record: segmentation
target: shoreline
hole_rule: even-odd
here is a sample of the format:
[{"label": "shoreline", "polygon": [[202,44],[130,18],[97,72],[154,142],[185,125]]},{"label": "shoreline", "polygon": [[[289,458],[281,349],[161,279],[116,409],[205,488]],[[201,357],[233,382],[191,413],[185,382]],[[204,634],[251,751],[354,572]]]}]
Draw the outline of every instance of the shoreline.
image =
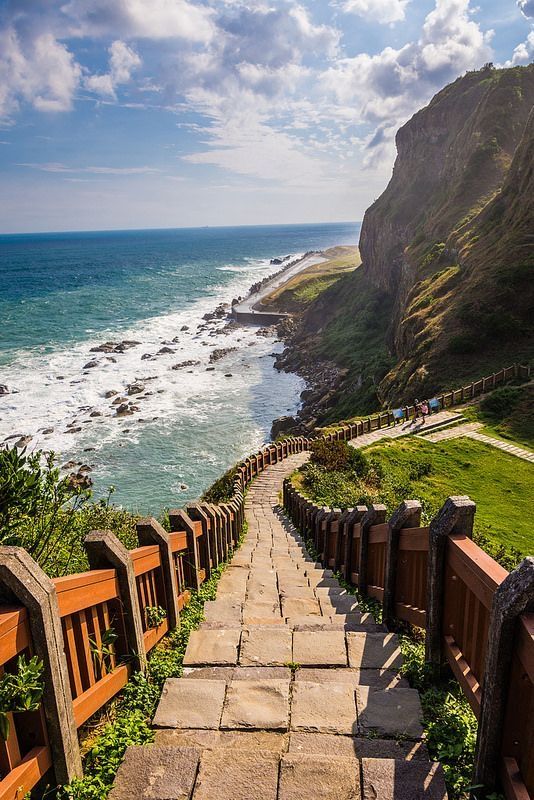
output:
[{"label": "shoreline", "polygon": [[265,278],[259,285],[257,289],[252,291],[244,298],[237,303],[232,303],[232,316],[239,322],[246,324],[263,324],[272,325],[292,315],[283,312],[265,311],[258,307],[262,300],[276,289],[280,288],[301,272],[314,265],[327,261],[323,251],[309,251],[295,261],[291,261],[280,270]]}]

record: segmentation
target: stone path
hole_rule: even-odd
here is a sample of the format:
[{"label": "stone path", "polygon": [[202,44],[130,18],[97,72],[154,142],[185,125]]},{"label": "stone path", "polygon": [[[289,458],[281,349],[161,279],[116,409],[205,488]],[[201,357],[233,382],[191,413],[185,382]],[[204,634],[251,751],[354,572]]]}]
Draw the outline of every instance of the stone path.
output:
[{"label": "stone path", "polygon": [[480,432],[483,425],[477,422],[471,422],[448,429],[431,433],[422,437],[426,440],[435,443],[456,438],[465,437],[485,443],[495,448],[527,461],[534,462],[534,452],[527,450],[509,442],[492,437]]},{"label": "stone path", "polygon": [[[430,431],[435,427],[447,424],[451,424],[458,420],[463,419],[462,414],[457,412],[452,412],[444,410],[428,416],[425,423],[419,419],[379,429],[360,436],[348,442],[348,444],[356,448],[364,447],[374,443],[382,439],[394,439],[406,436],[422,434],[426,431]],[[424,437],[430,439],[430,434]]]},{"label": "stone path", "polygon": [[374,623],[370,615],[361,613],[353,597],[345,593],[333,576],[310,558],[298,533],[282,514],[278,502],[283,478],[304,461],[306,455],[296,455],[268,469],[251,485],[245,507],[249,528],[245,542],[221,578],[216,599],[205,606],[205,621],[190,637],[184,661],[184,677],[167,681],[153,722],[156,732],[154,745],[128,749],[109,800],[131,800],[142,797],[157,800],[374,800],[442,800],[446,795],[441,766],[430,762],[422,738],[420,698],[397,672],[402,660],[397,637]]}]

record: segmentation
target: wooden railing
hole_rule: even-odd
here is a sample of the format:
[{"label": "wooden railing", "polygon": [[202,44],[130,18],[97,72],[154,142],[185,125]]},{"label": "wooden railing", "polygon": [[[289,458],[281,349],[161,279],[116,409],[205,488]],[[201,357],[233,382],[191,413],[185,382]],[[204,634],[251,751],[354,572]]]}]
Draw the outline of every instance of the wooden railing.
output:
[{"label": "wooden railing", "polygon": [[[23,714],[8,714],[9,724],[9,733],[6,741],[0,740],[0,771],[3,777],[0,785],[2,789],[2,797],[11,800],[21,800],[26,794],[50,768],[52,763],[50,750],[48,746],[46,728],[43,711]],[[32,652],[31,636],[26,608],[4,606],[0,611],[0,675],[16,670],[17,657],[21,655],[31,656]]]},{"label": "wooden railing", "polygon": [[[132,671],[144,668],[147,653],[179,622],[179,613],[215,566],[226,560],[238,540],[244,521],[244,494],[249,483],[266,468],[294,454],[308,450],[312,440],[304,437],[290,437],[266,446],[237,465],[232,495],[226,504],[194,503],[185,511],[170,512],[171,533],[166,533],[154,519],[138,523],[139,547],[128,553],[110,532],[90,534],[86,543],[91,569],[87,572],[50,581],[21,549],[0,547],[0,593],[13,599],[14,606],[0,606],[0,670],[16,670],[16,654],[35,652],[45,663],[46,689],[41,712],[15,716],[8,741],[0,744],[0,800],[20,800],[54,766],[56,782],[68,781],[82,773],[76,731],[124,687]],[[344,514],[297,503],[291,510],[301,528],[314,533],[315,544],[327,564],[344,572],[345,576],[380,600],[387,597],[387,527],[382,520],[367,526],[360,512]],[[485,641],[491,585],[467,578],[464,606],[469,604],[469,622],[460,629],[457,606],[447,600],[444,620],[452,626],[443,637],[444,653],[462,674],[463,686],[470,686],[472,705],[480,707],[480,683],[483,679],[483,651],[473,630],[482,630],[480,642]],[[426,615],[424,574],[427,554],[428,529],[408,526],[399,537],[394,609],[399,618],[424,626]],[[522,712],[510,715],[505,727],[506,767],[502,773],[510,785],[517,786],[514,763],[534,769],[529,761],[532,741],[522,735],[526,703],[517,702]],[[527,617],[514,650],[510,697],[532,697],[532,619]],[[528,367],[512,366],[461,389],[438,396],[441,407],[450,407],[516,377],[528,378]],[[394,423],[393,412],[385,411],[322,436],[326,441],[351,439]],[[450,569],[459,570],[444,579],[460,586],[466,577],[461,565],[473,555],[455,540]],[[149,627],[148,608],[162,608],[167,616],[157,627]],[[405,418],[413,416],[414,408],[406,407]]]},{"label": "wooden railing", "polygon": [[[383,506],[343,510],[328,510],[313,504],[286,479],[283,493],[285,510],[305,538],[311,540],[323,566],[336,569],[363,594],[382,602],[385,623],[394,627],[396,620],[402,620],[426,630],[426,659],[438,673],[447,663],[480,722],[474,782],[493,789],[499,775],[507,800],[527,800],[534,797],[534,612],[534,558],[527,558],[510,574],[471,540],[475,505],[467,497],[450,498],[428,528],[420,526],[420,503],[406,500],[387,522]],[[337,544],[338,561],[334,561],[324,535],[335,526],[340,539]]]}]

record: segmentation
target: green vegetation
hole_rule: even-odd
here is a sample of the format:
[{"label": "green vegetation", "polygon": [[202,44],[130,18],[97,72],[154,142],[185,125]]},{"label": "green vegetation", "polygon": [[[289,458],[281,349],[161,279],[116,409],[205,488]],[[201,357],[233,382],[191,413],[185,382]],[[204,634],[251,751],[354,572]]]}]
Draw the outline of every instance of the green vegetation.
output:
[{"label": "green vegetation", "polygon": [[523,556],[534,553],[534,537],[530,523],[530,511],[534,497],[532,465],[477,441],[461,438],[435,444],[411,437],[376,444],[363,449],[364,464],[357,474],[353,469],[330,470],[313,463],[304,466],[294,477],[296,485],[318,504],[333,507],[352,507],[359,503],[384,502],[390,514],[404,499],[418,498],[422,504],[424,522],[431,521],[449,495],[468,494],[477,504],[475,523],[475,541],[507,569],[512,569]]},{"label": "green vegetation", "polygon": [[473,768],[477,729],[477,721],[458,684],[453,680],[444,680],[438,683],[433,683],[427,666],[424,659],[424,640],[415,637],[413,630],[410,634],[400,634],[400,643],[403,656],[403,665],[400,670],[412,687],[420,692],[426,741],[430,756],[434,760],[441,762],[444,772],[449,796],[452,800],[469,797],[472,782]]},{"label": "green vegetation", "polygon": [[8,713],[16,713],[39,710],[44,689],[43,676],[43,664],[36,655],[28,660],[23,654],[17,658],[16,672],[9,671],[4,673],[0,679],[0,738],[6,741],[9,735],[9,720]]},{"label": "green vegetation", "polygon": [[60,800],[105,800],[110,789],[127,747],[131,745],[140,745],[152,742],[154,733],[149,726],[160,697],[164,682],[167,678],[180,677],[182,673],[182,664],[190,633],[198,627],[203,618],[204,602],[215,599],[217,583],[225,567],[220,565],[198,591],[192,593],[190,604],[180,613],[180,627],[169,634],[149,654],[147,672],[134,674],[119,697],[106,710],[105,721],[85,742],[84,777],[73,781],[70,785],[60,788],[59,795]]},{"label": "green vegetation", "polygon": [[262,308],[286,312],[297,312],[302,311],[343,276],[355,270],[361,262],[358,247],[344,246],[339,246],[326,251],[325,255],[329,256],[329,260],[311,266],[294,276],[267,296],[262,302]]},{"label": "green vegetation", "polygon": [[530,384],[524,387],[514,386],[504,386],[496,390],[481,400],[480,404],[470,406],[465,409],[464,413],[469,419],[484,423],[482,431],[492,436],[514,442],[534,451],[534,386]]},{"label": "green vegetation", "polygon": [[34,558],[48,575],[54,577],[89,569],[83,543],[86,534],[92,529],[111,529],[126,546],[132,548],[137,546],[135,525],[138,518],[135,514],[113,507],[110,502],[112,487],[107,497],[97,502],[91,502],[91,492],[73,485],[67,477],[61,477],[54,454],[38,452],[28,454],[25,449],[0,449],[0,544],[22,546]]},{"label": "green vegetation", "polygon": [[[322,328],[320,336],[311,348],[312,355],[335,362],[347,370],[347,376],[340,390],[332,400],[330,407],[318,421],[323,424],[361,413],[369,413],[380,406],[377,394],[377,386],[394,362],[389,352],[386,341],[386,332],[391,316],[393,302],[391,297],[381,291],[370,286],[362,272],[357,271],[351,275],[340,280],[320,297],[315,311],[316,321]],[[336,315],[329,319],[333,309]]]},{"label": "green vegetation", "polygon": [[227,471],[210,486],[202,496],[202,500],[211,503],[223,503],[229,501],[233,495],[233,485],[237,472],[237,468],[234,466]]}]

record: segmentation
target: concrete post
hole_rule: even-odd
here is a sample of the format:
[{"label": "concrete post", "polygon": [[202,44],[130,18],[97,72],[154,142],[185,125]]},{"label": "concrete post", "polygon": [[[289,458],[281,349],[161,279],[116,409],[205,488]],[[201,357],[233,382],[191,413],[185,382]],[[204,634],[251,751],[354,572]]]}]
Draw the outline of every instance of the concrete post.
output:
[{"label": "concrete post", "polygon": [[0,551],[0,593],[2,601],[9,605],[23,605],[27,610],[34,653],[42,660],[44,667],[44,690],[42,703],[47,725],[47,730],[57,783],[66,783],[83,775],[66,660],[58,603],[54,584],[24,549],[19,547],[1,546]]},{"label": "concrete post", "polygon": [[190,503],[186,509],[188,516],[194,521],[201,522],[203,532],[208,548],[206,571],[206,578],[210,577],[211,569],[217,567],[217,552],[214,528],[208,515],[200,503]]},{"label": "concrete post", "polygon": [[162,571],[167,607],[167,617],[170,630],[177,628],[180,624],[178,602],[178,592],[174,559],[170,544],[169,534],[155,518],[147,518],[139,521],[136,525],[138,540],[140,546],[157,544],[160,550]]},{"label": "concrete post", "polygon": [[85,537],[84,544],[91,569],[115,569],[119,586],[120,598],[123,614],[123,619],[126,636],[130,653],[134,659],[134,668],[144,672],[146,668],[146,660],[141,613],[139,605],[134,568],[129,552],[113,533],[107,530],[92,531]]},{"label": "concrete post", "polygon": [[169,519],[171,531],[185,531],[188,551],[188,559],[189,575],[192,588],[198,591],[200,587],[200,566],[197,542],[193,522],[183,509],[174,509],[169,511]]},{"label": "concrete post", "polygon": [[393,627],[395,616],[395,597],[400,531],[404,528],[419,527],[421,517],[421,505],[419,501],[413,500],[406,500],[401,503],[389,521],[386,551],[385,580],[383,602],[383,620],[387,627]]},{"label": "concrete post", "polygon": [[508,687],[508,681],[513,653],[514,637],[517,618],[520,614],[534,608],[534,557],[529,557],[524,559],[514,571],[509,574],[496,590],[493,598],[488,637],[481,708],[478,729],[475,764],[474,785],[482,784],[485,789],[484,796],[495,789],[498,776],[498,769]]},{"label": "concrete post", "polygon": [[363,505],[360,505],[350,511],[345,521],[346,534],[344,544],[344,553],[343,560],[344,566],[343,575],[346,581],[351,582],[352,566],[352,549],[353,529],[355,525],[360,523],[363,517],[367,512],[367,507]]},{"label": "concrete post", "polygon": [[466,496],[451,496],[447,500],[436,517],[431,522],[429,532],[429,544],[427,574],[427,602],[425,656],[426,661],[432,665],[435,673],[439,673],[443,662],[442,649],[442,628],[444,593],[444,580],[446,545],[447,537],[451,534],[461,533],[472,539],[473,524],[476,507],[475,503]]},{"label": "concrete post", "polygon": [[381,504],[372,504],[363,516],[361,520],[360,543],[360,553],[358,569],[359,579],[359,590],[364,596],[367,592],[368,583],[367,576],[369,533],[370,529],[373,525],[381,524],[385,522],[387,510],[385,505]]}]

